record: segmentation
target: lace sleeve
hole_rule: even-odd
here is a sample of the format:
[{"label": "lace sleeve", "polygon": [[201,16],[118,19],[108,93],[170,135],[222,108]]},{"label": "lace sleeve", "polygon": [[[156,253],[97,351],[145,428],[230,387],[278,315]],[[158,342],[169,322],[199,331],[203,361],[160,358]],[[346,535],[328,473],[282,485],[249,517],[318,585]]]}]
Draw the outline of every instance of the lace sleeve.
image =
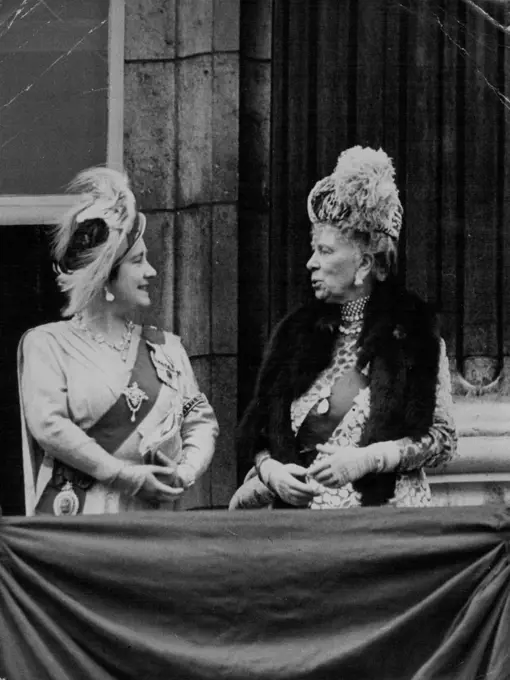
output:
[{"label": "lace sleeve", "polygon": [[457,442],[457,434],[452,412],[453,406],[451,391],[451,382],[445,343],[441,339],[438,376],[436,391],[436,403],[432,425],[427,433],[419,439],[407,438],[399,439],[396,443],[400,450],[400,462],[397,470],[409,470],[424,467],[434,467],[447,462],[456,454]]}]

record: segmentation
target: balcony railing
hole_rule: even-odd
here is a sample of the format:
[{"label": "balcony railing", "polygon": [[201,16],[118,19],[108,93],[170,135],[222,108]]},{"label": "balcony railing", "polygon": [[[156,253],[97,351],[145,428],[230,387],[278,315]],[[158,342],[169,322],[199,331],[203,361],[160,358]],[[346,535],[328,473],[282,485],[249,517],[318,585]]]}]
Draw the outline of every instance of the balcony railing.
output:
[{"label": "balcony railing", "polygon": [[469,397],[457,397],[454,406],[454,412],[459,434],[458,456],[448,465],[426,471],[432,488],[434,505],[448,506],[461,505],[478,505],[490,503],[501,503],[510,504],[510,398],[501,397],[496,401],[469,401]]}]

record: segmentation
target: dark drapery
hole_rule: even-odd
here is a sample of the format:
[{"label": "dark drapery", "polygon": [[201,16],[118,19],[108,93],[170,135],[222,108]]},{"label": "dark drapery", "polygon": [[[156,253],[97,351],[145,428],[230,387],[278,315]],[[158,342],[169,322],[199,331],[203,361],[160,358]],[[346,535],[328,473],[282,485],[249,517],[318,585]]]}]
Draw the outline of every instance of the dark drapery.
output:
[{"label": "dark drapery", "polygon": [[500,507],[417,510],[393,510],[242,512],[143,513],[109,517],[49,518],[6,518],[0,525],[0,676],[12,680],[236,679],[449,680],[509,680],[510,668],[510,511]]},{"label": "dark drapery", "polygon": [[[499,0],[341,0],[312,0],[305,2],[282,0],[242,0],[240,169],[239,290],[239,407],[242,412],[251,398],[256,375],[270,330],[283,315],[312,296],[306,263],[311,253],[306,199],[316,180],[332,172],[340,152],[354,145],[382,147],[393,158],[404,211],[404,223],[400,243],[400,275],[410,289],[438,305],[442,312],[442,332],[449,355],[462,375],[476,385],[490,383],[510,361],[510,171],[510,32],[502,27],[510,25],[510,4]],[[239,462],[239,483],[251,465],[241,454]]]},{"label": "dark drapery", "polygon": [[309,256],[309,228],[305,197],[318,179],[333,171],[339,152],[355,144],[383,147],[395,161],[396,177],[404,208],[404,225],[401,241],[401,273],[408,286],[424,297],[438,302],[443,310],[444,334],[450,356],[456,356],[459,366],[470,357],[486,357],[497,374],[508,351],[510,317],[506,312],[510,291],[510,267],[506,254],[509,240],[510,173],[504,171],[510,151],[510,56],[510,38],[503,28],[510,22],[508,3],[487,0],[377,0],[316,0],[306,3],[274,0],[272,106],[271,228],[269,253],[272,273],[269,312],[272,323],[309,294],[309,279],[305,264]]}]

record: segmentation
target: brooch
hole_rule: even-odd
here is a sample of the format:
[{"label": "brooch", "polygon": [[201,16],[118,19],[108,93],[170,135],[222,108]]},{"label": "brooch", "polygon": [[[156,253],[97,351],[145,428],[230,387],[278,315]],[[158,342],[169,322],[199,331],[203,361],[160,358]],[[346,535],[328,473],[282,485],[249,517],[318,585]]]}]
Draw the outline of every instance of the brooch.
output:
[{"label": "brooch", "polygon": [[401,325],[397,325],[393,331],[393,337],[397,339],[398,340],[402,340],[406,339],[407,335],[407,334],[405,330]]},{"label": "brooch", "polygon": [[166,356],[159,345],[154,345],[148,342],[151,348],[150,356],[154,367],[160,381],[170,387],[174,387],[175,382],[174,376],[178,376],[180,372]]},{"label": "brooch", "polygon": [[79,500],[70,482],[66,482],[61,491],[54,497],[53,507],[54,515],[58,516],[77,515],[79,508]]},{"label": "brooch", "polygon": [[324,415],[329,411],[330,405],[328,400],[331,395],[332,391],[330,386],[328,387],[323,387],[318,394],[319,400],[317,407],[317,413],[320,415]]},{"label": "brooch", "polygon": [[136,414],[139,410],[141,406],[144,401],[148,400],[148,395],[138,386],[137,382],[133,382],[132,385],[128,386],[123,392],[126,400],[127,405],[131,412],[131,422],[135,421]]}]

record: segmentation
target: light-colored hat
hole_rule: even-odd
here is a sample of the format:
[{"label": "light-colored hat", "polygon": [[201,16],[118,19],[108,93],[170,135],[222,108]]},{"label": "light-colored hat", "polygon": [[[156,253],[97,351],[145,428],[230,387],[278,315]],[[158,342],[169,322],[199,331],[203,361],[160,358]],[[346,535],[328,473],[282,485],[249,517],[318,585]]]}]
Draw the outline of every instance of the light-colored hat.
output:
[{"label": "light-colored hat", "polygon": [[377,150],[367,147],[355,146],[341,153],[334,172],[317,183],[308,196],[308,213],[312,224],[321,223],[331,224],[341,229],[354,229],[359,232],[374,233],[383,233],[398,241],[401,228],[403,211],[394,179],[395,171],[391,160],[382,149]]},{"label": "light-colored hat", "polygon": [[137,213],[135,198],[130,188],[127,176],[112,169],[97,167],[82,172],[69,184],[68,192],[77,195],[77,203],[62,219],[53,233],[53,255],[58,275],[57,280],[60,289],[68,295],[68,304],[63,311],[63,316],[71,316],[81,311],[107,282],[113,268],[120,263],[143,234],[146,223],[143,213]]}]

